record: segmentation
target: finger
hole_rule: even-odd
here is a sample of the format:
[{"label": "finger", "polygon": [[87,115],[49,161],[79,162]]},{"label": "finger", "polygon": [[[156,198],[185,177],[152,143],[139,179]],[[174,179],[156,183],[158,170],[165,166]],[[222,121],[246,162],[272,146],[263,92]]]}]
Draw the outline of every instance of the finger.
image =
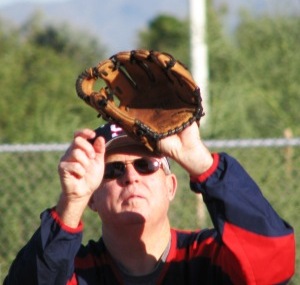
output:
[{"label": "finger", "polygon": [[82,137],[86,139],[90,139],[94,138],[96,134],[95,131],[94,131],[90,129],[80,129],[82,130],[75,131],[74,134],[74,138],[78,137],[78,136]]},{"label": "finger", "polygon": [[104,156],[105,150],[105,139],[102,137],[97,137],[94,142],[94,149],[97,154],[103,154]]},{"label": "finger", "polygon": [[84,150],[77,148],[73,150],[69,159],[70,162],[76,162],[82,165],[83,168],[88,168],[93,158],[89,157]]},{"label": "finger", "polygon": [[61,161],[59,165],[59,173],[60,173],[62,178],[65,177],[65,178],[69,175],[76,177],[78,179],[79,179],[85,176],[86,172],[86,170],[82,165],[82,164],[77,162],[73,162]]},{"label": "finger", "polygon": [[104,168],[105,147],[105,139],[102,137],[97,137],[95,141],[93,146],[94,146],[95,153],[94,164],[95,162],[94,166],[97,170],[97,173],[101,175],[99,176],[102,176]]},{"label": "finger", "polygon": [[73,149],[79,149],[83,151],[89,158],[93,159],[95,156],[95,150],[93,146],[94,145],[91,145],[85,137],[81,136],[77,136],[73,141]]},{"label": "finger", "polygon": [[79,137],[79,136],[85,139],[92,145],[93,145],[97,137],[96,136],[96,132],[90,129],[81,129],[83,130],[76,131],[74,134],[74,138]]}]

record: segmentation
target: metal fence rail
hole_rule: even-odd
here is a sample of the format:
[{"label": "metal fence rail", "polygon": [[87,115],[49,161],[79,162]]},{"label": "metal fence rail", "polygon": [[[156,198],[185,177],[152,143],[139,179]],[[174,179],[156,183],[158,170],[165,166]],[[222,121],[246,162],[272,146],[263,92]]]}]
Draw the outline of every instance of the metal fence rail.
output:
[{"label": "metal fence rail", "polygon": [[[1,215],[0,222],[1,233],[0,238],[0,283],[2,284],[4,278],[13,259],[21,248],[29,239],[39,225],[39,215],[44,209],[55,206],[60,190],[57,167],[60,158],[70,144],[29,144],[23,145],[17,144],[15,145],[0,145],[0,211]],[[269,139],[221,140],[206,140],[205,144],[213,151],[224,151],[237,158],[262,189],[263,193],[281,216],[295,228],[297,241],[297,264],[296,272],[300,272],[300,258],[298,254],[300,247],[300,238],[298,233],[300,229],[299,213],[300,209],[300,138],[273,138]],[[179,228],[196,228],[210,227],[211,224],[208,213],[199,206],[199,199],[195,199],[195,194],[189,191],[188,175],[172,161],[171,166],[178,179],[178,191],[170,209],[170,218],[173,226]],[[90,239],[98,239],[101,230],[98,217],[90,211],[86,211],[84,218],[85,225],[84,242]],[[290,284],[295,285],[300,284],[300,276],[296,275]],[[199,216],[199,207],[202,212]]]},{"label": "metal fence rail", "polygon": [[[296,146],[300,146],[300,138],[269,138],[265,139],[244,139],[222,140],[204,140],[205,144],[210,148],[243,148],[266,147],[281,147]],[[69,144],[2,144],[0,147],[0,153],[23,152],[41,152],[62,151],[66,150]]]}]

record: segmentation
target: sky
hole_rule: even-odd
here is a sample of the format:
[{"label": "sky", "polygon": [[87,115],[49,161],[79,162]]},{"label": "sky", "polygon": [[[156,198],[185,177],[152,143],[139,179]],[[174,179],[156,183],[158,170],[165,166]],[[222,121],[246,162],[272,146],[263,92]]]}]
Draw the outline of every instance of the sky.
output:
[{"label": "sky", "polygon": [[20,3],[26,3],[30,2],[39,3],[56,2],[66,2],[66,0],[0,0],[0,7],[3,7],[11,4]]},{"label": "sky", "polygon": [[[112,52],[122,49],[127,49],[132,46],[135,46],[135,41],[137,32],[147,25],[148,21],[152,19],[155,14],[167,11],[171,14],[177,16],[181,15],[186,16],[184,12],[188,13],[188,6],[189,0],[157,0],[145,1],[136,0],[132,1],[106,0],[99,0],[99,2],[106,3],[102,11],[105,15],[101,18],[108,19],[104,16],[108,16],[113,12],[118,13],[119,17],[115,17],[113,22],[107,20],[105,28],[92,24],[89,31],[98,36],[101,40]],[[239,11],[241,5],[248,8],[253,11],[258,10],[264,11],[272,9],[279,11],[283,11],[287,9],[295,11],[300,15],[300,0],[214,0],[213,3],[227,3],[228,7],[227,16],[223,19],[225,29],[231,29],[238,19]],[[65,3],[72,0],[0,0],[0,9],[17,3],[21,4],[28,3],[40,4],[53,3]],[[91,7],[87,6],[85,11],[81,17],[84,22],[80,23],[80,19],[76,16],[76,23],[82,28],[86,23],[86,14],[91,12]],[[26,13],[20,10],[20,14],[16,19],[20,22]],[[54,13],[56,19],[61,18],[65,19],[62,15]],[[126,33],[122,32],[120,27],[126,29]],[[16,16],[15,12],[12,19]],[[121,18],[120,13],[123,13]],[[84,0],[88,2],[90,0]]]},{"label": "sky", "polygon": [[[43,5],[48,4],[54,4],[45,8],[40,7],[39,9],[48,9],[43,11],[45,18],[49,22],[53,22],[57,23],[66,21],[81,30],[88,26],[88,32],[99,39],[111,53],[121,50],[126,50],[136,45],[136,36],[139,31],[146,27],[148,23],[156,14],[168,11],[169,14],[181,17],[185,17],[188,9],[188,0],[153,0],[149,1],[133,0],[80,0],[23,0],[0,0],[0,9],[8,9],[2,15],[15,23],[20,24],[25,22],[33,7],[29,4]],[[93,5],[84,6],[84,2],[91,2]],[[22,8],[17,8],[18,4],[23,4]],[[71,10],[68,8],[75,3]],[[97,10],[103,12],[97,14]],[[26,9],[26,2],[28,5],[28,9]],[[8,7],[15,7],[13,10]],[[115,16],[111,22],[112,16]]]}]

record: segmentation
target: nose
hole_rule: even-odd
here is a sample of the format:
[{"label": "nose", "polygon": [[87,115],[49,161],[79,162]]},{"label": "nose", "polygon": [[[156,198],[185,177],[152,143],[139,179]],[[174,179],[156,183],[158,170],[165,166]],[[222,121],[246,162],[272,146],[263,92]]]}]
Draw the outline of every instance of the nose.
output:
[{"label": "nose", "polygon": [[140,176],[138,172],[135,169],[132,163],[126,163],[125,172],[123,176],[121,178],[122,182],[126,184],[127,185],[138,181]]}]

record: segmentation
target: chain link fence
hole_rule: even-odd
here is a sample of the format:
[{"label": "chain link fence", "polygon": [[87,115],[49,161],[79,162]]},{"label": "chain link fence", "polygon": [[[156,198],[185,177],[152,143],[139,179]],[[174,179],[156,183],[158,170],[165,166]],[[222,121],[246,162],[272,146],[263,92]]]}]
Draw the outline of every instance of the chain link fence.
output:
[{"label": "chain link fence", "polygon": [[[0,211],[1,215],[0,222],[1,233],[0,238],[0,282],[2,283],[10,265],[19,250],[29,239],[39,224],[39,215],[45,209],[55,205],[60,191],[60,187],[57,172],[57,166],[61,156],[69,145],[63,144],[43,145],[0,145]],[[206,141],[207,146],[213,151],[224,151],[237,158],[259,185],[265,195],[279,214],[293,226],[296,232],[298,248],[300,247],[300,239],[297,234],[300,229],[300,221],[299,217],[300,203],[300,138],[287,139],[239,140],[215,141]],[[199,195],[199,199],[195,199],[195,194],[189,190],[188,176],[176,165],[172,163],[171,167],[178,177],[179,183],[177,195],[170,208],[170,217],[173,227],[193,229],[199,227],[211,227],[211,223]],[[85,227],[84,242],[90,239],[97,239],[101,233],[101,226],[98,217],[91,211],[87,210],[84,217]],[[290,284],[296,285],[300,283],[300,277],[296,274]],[[297,264],[296,272],[300,271],[300,259],[297,254]]]}]

